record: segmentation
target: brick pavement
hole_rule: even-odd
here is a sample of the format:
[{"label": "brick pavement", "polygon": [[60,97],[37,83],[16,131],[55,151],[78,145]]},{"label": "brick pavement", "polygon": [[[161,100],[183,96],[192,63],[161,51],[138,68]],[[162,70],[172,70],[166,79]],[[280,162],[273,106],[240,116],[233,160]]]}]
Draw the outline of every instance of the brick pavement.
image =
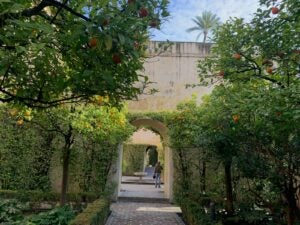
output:
[{"label": "brick pavement", "polygon": [[181,212],[180,208],[170,204],[158,203],[147,203],[125,202],[112,203],[111,208],[112,212],[106,224],[107,225],[185,225],[180,218],[176,213]]}]

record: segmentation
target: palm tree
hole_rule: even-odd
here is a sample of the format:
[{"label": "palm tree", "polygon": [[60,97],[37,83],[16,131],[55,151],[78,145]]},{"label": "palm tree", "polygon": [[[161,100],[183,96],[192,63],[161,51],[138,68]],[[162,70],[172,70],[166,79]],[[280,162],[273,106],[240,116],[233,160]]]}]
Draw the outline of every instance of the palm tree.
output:
[{"label": "palm tree", "polygon": [[204,11],[201,16],[196,16],[196,18],[192,19],[196,24],[197,25],[186,30],[187,32],[200,31],[198,35],[197,36],[196,40],[198,40],[202,33],[203,35],[203,43],[205,43],[207,38],[208,32],[212,29],[216,27],[220,22],[220,20],[216,15],[209,11]]}]

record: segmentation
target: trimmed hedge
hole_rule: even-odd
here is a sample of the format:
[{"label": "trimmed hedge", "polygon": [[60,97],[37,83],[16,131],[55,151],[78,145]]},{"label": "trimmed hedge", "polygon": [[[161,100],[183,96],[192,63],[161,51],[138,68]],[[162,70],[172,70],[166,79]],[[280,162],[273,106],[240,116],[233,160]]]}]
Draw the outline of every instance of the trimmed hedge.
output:
[{"label": "trimmed hedge", "polygon": [[99,199],[88,205],[86,209],[81,213],[77,215],[75,219],[71,221],[70,225],[104,225],[109,214],[109,201],[105,199]]},{"label": "trimmed hedge", "polygon": [[124,144],[123,149],[123,154],[122,171],[122,175],[129,176],[134,176],[134,172],[141,172],[143,171],[144,163],[144,155],[146,150],[149,145],[143,144]]},{"label": "trimmed hedge", "polygon": [[[20,190],[22,191],[8,190],[0,190],[0,198],[9,199],[16,199],[22,202],[36,202],[51,201],[58,202],[60,199],[60,193],[51,192],[33,191],[26,191]],[[84,193],[68,193],[67,196],[68,201],[75,202],[91,202],[99,198],[99,195],[92,193],[82,192]]]}]

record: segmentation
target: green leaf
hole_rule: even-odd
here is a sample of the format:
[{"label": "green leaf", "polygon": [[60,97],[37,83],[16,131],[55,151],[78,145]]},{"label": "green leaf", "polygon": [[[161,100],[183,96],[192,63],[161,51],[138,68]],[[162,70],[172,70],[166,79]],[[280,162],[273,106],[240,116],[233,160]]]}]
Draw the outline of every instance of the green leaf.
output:
[{"label": "green leaf", "polygon": [[107,50],[111,50],[112,48],[112,42],[113,44],[112,39],[112,37],[108,35],[106,35],[105,38],[105,45]]},{"label": "green leaf", "polygon": [[21,11],[25,9],[25,8],[22,4],[18,4],[17,3],[13,4],[10,8],[10,11],[13,12]]},{"label": "green leaf", "polygon": [[121,44],[124,45],[125,43],[125,38],[122,34],[118,34],[118,37]]}]

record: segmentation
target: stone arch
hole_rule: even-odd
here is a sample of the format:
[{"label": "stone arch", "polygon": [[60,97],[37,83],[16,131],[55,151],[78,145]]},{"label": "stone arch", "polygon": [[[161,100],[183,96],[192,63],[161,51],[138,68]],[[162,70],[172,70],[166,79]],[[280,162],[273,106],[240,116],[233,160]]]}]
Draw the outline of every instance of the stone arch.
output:
[{"label": "stone arch", "polygon": [[131,122],[132,125],[138,128],[145,127],[150,128],[155,132],[159,134],[162,138],[164,142],[165,145],[167,141],[168,143],[168,129],[165,125],[165,124],[160,121],[150,118],[144,117],[146,118],[138,118],[132,121]]},{"label": "stone arch", "polygon": [[[151,130],[160,135],[163,143],[164,153],[164,158],[165,162],[164,169],[164,179],[165,177],[164,184],[164,189],[165,197],[169,199],[171,203],[173,200],[173,165],[172,150],[169,146],[169,142],[168,129],[164,123],[160,121],[150,118],[142,117],[144,118],[138,118],[131,121],[131,124],[137,128],[141,128],[144,127]],[[122,173],[121,169],[122,167],[122,161],[123,149],[121,145],[120,144],[119,151],[119,156],[117,168],[117,174],[119,174],[118,187],[118,196],[120,192],[120,188]]]}]

